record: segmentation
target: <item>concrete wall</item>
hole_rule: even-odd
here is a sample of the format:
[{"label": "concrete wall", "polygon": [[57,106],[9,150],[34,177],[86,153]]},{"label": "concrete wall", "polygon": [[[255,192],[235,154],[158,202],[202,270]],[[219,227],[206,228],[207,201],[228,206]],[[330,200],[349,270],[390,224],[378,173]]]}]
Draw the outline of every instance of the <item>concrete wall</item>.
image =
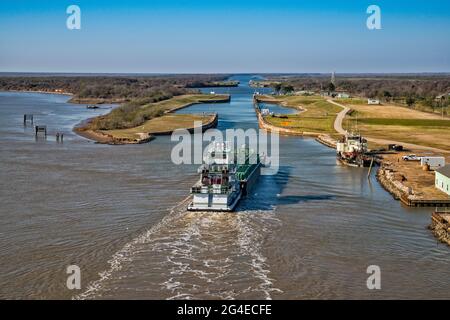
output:
[{"label": "concrete wall", "polygon": [[444,192],[450,196],[450,178],[445,176],[442,174],[438,172],[436,172],[435,175],[435,187]]}]

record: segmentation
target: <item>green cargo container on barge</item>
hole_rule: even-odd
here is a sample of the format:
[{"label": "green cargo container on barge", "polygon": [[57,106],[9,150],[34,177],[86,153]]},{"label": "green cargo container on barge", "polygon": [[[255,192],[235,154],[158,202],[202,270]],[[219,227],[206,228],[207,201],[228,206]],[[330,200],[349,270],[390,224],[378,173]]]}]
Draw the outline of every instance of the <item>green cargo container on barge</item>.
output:
[{"label": "green cargo container on barge", "polygon": [[204,164],[198,169],[201,175],[199,181],[190,189],[193,196],[192,202],[188,206],[188,210],[193,211],[233,211],[240,200],[242,196],[248,195],[250,190],[257,180],[260,174],[261,164],[259,156],[247,147],[241,148],[234,152],[230,147],[228,142],[223,143],[215,143],[209,146],[204,159]]}]

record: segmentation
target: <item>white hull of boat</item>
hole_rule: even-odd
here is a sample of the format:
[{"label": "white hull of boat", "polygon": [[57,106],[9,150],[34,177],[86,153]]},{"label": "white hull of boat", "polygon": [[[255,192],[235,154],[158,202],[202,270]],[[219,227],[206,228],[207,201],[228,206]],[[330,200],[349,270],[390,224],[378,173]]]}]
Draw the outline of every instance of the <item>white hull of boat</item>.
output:
[{"label": "white hull of boat", "polygon": [[[188,211],[204,211],[225,212],[230,212],[234,211],[235,208],[240,200],[242,196],[242,192],[240,191],[235,198],[230,204],[221,204],[217,203],[203,202],[200,205],[197,201],[194,205],[194,202],[191,202],[188,207]],[[208,193],[204,195],[208,196]]]}]

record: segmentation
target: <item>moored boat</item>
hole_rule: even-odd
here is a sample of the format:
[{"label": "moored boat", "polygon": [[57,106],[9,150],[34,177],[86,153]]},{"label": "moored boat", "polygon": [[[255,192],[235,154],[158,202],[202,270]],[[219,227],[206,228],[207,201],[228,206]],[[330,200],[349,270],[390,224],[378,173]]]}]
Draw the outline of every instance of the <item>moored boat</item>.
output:
[{"label": "moored boat", "polygon": [[360,134],[354,133],[349,133],[344,136],[342,140],[338,142],[336,146],[337,152],[337,159],[344,164],[349,166],[358,167],[369,167],[371,162],[371,158],[367,156],[368,148],[367,140],[363,138]]}]

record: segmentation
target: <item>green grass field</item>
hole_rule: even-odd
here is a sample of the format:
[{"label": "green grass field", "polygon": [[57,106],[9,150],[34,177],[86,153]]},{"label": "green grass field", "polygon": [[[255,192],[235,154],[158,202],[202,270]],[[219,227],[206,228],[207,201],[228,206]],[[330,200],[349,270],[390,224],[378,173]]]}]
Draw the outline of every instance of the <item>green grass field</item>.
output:
[{"label": "green grass field", "polygon": [[215,116],[209,115],[181,114],[174,114],[172,113],[146,121],[143,125],[136,127],[127,129],[111,130],[105,130],[100,132],[111,135],[116,138],[139,139],[142,134],[155,134],[165,132],[173,131],[177,129],[194,128],[194,121],[200,121],[204,124],[213,120]]},{"label": "green grass field", "polygon": [[269,116],[265,117],[266,121],[271,124],[281,128],[288,128],[300,132],[326,133],[331,134],[335,134],[334,127],[334,123],[336,116],[342,109],[339,107],[326,101],[323,97],[317,96],[269,96],[263,100],[267,103],[277,103],[285,107],[298,108],[300,107],[305,110],[299,114],[287,115],[287,118],[282,118]]},{"label": "green grass field", "polygon": [[217,95],[195,94],[187,95],[176,96],[172,98],[158,102],[142,105],[130,103],[119,107],[113,110],[107,115],[98,117],[91,121],[88,129],[95,130],[114,130],[134,128],[143,125],[146,121],[163,116],[167,112],[187,105],[211,101],[226,100],[228,99],[228,95]]},{"label": "green grass field", "polygon": [[[446,127],[450,127],[450,120],[442,120],[420,119],[393,119],[375,118],[367,119],[363,118],[358,120],[359,123],[371,125],[387,125],[415,127],[440,127],[444,128]],[[356,119],[353,119],[353,122],[356,122]]]},{"label": "green grass field", "polygon": [[433,147],[450,150],[450,120],[447,116],[443,118],[435,113],[422,112],[415,109],[390,103],[386,103],[382,105],[373,105],[349,103],[350,104],[343,103],[354,111],[344,119],[343,128],[349,131],[358,131],[365,136],[369,137]]},{"label": "green grass field", "polygon": [[341,99],[336,99],[336,102],[343,103],[341,104],[359,105],[367,105],[367,101],[366,99],[356,98],[345,98]]}]

